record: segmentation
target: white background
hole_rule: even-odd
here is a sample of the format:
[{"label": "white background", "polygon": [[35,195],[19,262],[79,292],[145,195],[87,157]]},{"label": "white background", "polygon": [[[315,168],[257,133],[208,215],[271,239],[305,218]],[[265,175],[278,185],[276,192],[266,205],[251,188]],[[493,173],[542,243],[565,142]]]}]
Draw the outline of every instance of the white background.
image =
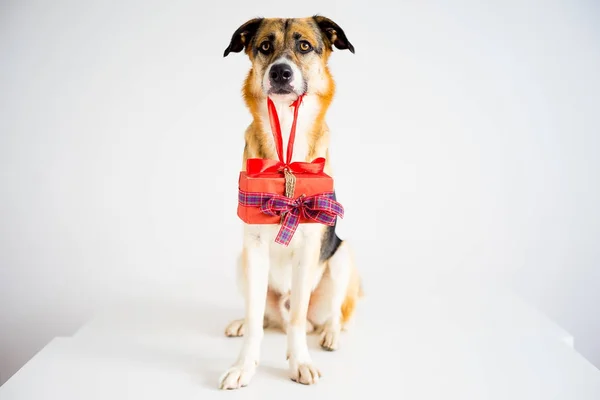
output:
[{"label": "white background", "polygon": [[233,282],[234,258],[241,242],[241,227],[235,213],[237,181],[245,128],[250,120],[239,93],[249,63],[243,54],[221,57],[234,29],[251,17],[326,15],[343,26],[357,53],[335,51],[330,62],[339,90],[327,118],[332,131],[332,157],[339,199],[347,209],[339,234],[353,242],[368,295],[390,297],[390,312],[394,312],[394,290],[468,274],[472,278],[508,283],[572,333],[579,351],[600,366],[600,217],[599,104],[600,80],[600,7],[596,1],[463,1],[275,2],[170,2],[4,1],[0,4],[0,384],[53,336],[70,333],[98,307],[151,292],[196,297],[216,291],[242,308]]}]

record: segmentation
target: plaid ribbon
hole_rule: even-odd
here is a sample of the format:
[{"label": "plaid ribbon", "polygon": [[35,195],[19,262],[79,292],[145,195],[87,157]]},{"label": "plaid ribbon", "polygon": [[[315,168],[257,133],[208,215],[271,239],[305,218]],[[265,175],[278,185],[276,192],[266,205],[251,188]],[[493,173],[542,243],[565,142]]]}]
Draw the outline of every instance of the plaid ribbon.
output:
[{"label": "plaid ribbon", "polygon": [[283,216],[282,225],[274,242],[288,246],[299,224],[301,218],[309,219],[327,225],[333,226],[338,216],[343,218],[344,210],[342,205],[334,200],[334,192],[325,192],[320,194],[309,196],[302,195],[297,198],[289,198],[278,194],[255,192],[246,192],[239,189],[238,201],[241,206],[260,207],[260,211],[265,214],[272,216]]}]

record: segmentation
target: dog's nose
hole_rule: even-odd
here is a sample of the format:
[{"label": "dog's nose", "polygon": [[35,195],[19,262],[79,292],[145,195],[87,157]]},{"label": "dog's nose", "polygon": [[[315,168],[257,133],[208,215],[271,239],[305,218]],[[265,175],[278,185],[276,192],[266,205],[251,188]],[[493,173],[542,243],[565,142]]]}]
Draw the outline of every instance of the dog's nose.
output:
[{"label": "dog's nose", "polygon": [[274,84],[280,85],[285,84],[290,82],[293,76],[293,71],[289,65],[284,63],[279,63],[281,64],[276,64],[271,67],[269,76],[271,80]]}]

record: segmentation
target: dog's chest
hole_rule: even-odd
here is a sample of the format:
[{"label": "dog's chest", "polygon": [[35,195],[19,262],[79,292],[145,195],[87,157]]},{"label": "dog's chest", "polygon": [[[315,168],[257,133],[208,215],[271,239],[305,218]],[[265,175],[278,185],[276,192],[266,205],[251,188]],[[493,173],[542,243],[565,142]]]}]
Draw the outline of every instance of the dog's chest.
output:
[{"label": "dog's chest", "polygon": [[[303,257],[311,257],[320,252],[321,238],[323,231],[323,225],[316,223],[308,223],[299,225],[292,240],[288,246],[284,246],[275,242],[275,238],[280,228],[280,225],[247,225],[247,233],[255,237],[259,237],[261,241],[266,241],[269,246],[269,286],[282,294],[290,292],[292,284],[292,280],[293,268],[297,267]],[[311,266],[311,272],[312,290],[316,287],[320,280],[322,273],[322,266],[318,265]]]}]

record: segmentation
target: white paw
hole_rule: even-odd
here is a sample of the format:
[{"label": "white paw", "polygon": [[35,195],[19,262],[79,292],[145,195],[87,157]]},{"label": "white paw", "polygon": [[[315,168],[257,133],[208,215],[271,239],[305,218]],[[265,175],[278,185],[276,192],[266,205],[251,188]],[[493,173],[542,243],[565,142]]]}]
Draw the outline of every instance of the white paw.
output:
[{"label": "white paw", "polygon": [[323,349],[329,351],[334,351],[339,348],[340,328],[326,327],[321,335],[320,344]]},{"label": "white paw", "polygon": [[223,390],[227,390],[238,389],[247,386],[250,382],[256,371],[257,363],[244,363],[246,364],[234,365],[222,375],[220,379],[219,388]]},{"label": "white paw", "polygon": [[294,381],[301,384],[308,385],[316,384],[321,376],[322,376],[320,372],[310,361],[301,363],[294,361],[293,358],[290,358],[290,378]]},{"label": "white paw", "polygon": [[240,337],[244,335],[244,329],[245,323],[244,319],[233,320],[226,328],[225,331],[225,335],[229,337]]}]

